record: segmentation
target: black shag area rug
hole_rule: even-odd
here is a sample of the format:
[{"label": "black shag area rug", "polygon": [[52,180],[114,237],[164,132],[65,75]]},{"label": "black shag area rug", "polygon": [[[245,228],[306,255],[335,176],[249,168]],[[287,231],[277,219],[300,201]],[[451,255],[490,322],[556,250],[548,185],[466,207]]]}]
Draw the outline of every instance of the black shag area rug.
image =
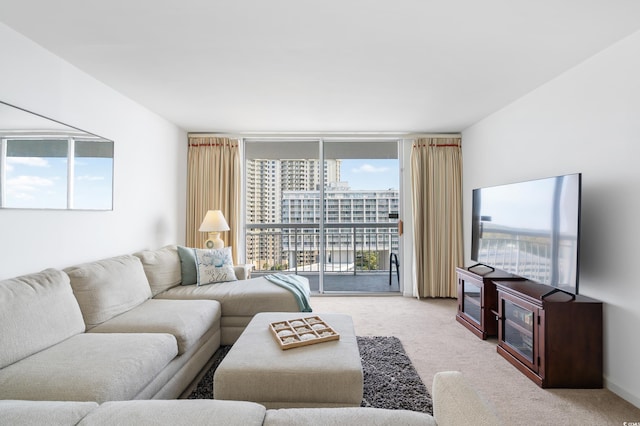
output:
[{"label": "black shag area rug", "polygon": [[[426,387],[418,375],[398,338],[385,336],[363,337],[357,336],[363,370],[364,382],[362,407],[369,407],[391,409],[402,409],[432,414],[433,407],[431,397]],[[213,356],[213,365],[200,381],[194,391],[189,395],[188,399],[213,399],[213,377],[215,370],[228,352],[232,346],[221,346]]]}]

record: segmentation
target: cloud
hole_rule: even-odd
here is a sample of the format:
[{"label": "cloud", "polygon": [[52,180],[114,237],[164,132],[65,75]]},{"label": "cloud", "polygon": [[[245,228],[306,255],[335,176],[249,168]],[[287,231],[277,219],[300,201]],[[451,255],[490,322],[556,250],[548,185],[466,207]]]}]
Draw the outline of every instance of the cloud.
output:
[{"label": "cloud", "polygon": [[22,192],[23,193],[19,193],[11,194],[12,196],[13,197],[20,200],[32,200],[36,198],[30,194]]},{"label": "cloud", "polygon": [[36,167],[50,167],[49,162],[45,159],[41,157],[7,157],[7,164],[17,164]]},{"label": "cloud", "polygon": [[360,167],[352,169],[353,174],[354,173],[384,173],[389,172],[389,168],[387,167],[376,167],[372,165],[368,164],[364,164],[360,166]]},{"label": "cloud", "polygon": [[50,179],[46,179],[41,177],[35,176],[26,176],[22,175],[15,178],[9,179],[7,181],[7,190],[17,194],[19,192],[31,192],[36,191],[43,188],[52,187],[55,183]]},{"label": "cloud", "polygon": [[8,195],[13,198],[21,200],[32,200],[43,194],[42,190],[49,190],[48,193],[51,193],[50,189],[55,185],[54,180],[35,176],[28,176],[22,175],[7,180],[6,185],[7,196]]},{"label": "cloud", "polygon": [[94,181],[103,180],[106,178],[103,176],[95,176],[87,175],[83,175],[81,176],[77,176],[77,180],[82,181]]}]

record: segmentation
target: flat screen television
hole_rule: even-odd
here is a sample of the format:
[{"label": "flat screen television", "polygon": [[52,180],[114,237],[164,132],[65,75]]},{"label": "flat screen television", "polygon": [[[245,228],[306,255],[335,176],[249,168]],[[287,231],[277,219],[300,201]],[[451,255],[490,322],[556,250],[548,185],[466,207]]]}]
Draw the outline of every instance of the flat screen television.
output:
[{"label": "flat screen television", "polygon": [[581,174],[577,173],[473,190],[471,259],[479,264],[504,271],[573,294],[578,294],[581,181]]}]

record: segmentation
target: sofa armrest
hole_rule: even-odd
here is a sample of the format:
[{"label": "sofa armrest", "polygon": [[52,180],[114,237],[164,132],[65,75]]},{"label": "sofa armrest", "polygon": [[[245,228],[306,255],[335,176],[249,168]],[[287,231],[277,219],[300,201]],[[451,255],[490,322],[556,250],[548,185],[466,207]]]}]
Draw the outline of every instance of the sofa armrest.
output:
[{"label": "sofa armrest", "polygon": [[251,272],[253,268],[254,264],[242,264],[240,265],[235,265],[233,266],[236,277],[239,280],[243,280],[250,279],[251,277]]},{"label": "sofa armrest", "polygon": [[439,426],[454,425],[501,425],[500,421],[493,411],[486,402],[482,400],[478,394],[468,383],[461,373],[456,371],[438,372],[434,377],[432,389],[433,407],[434,418]]}]

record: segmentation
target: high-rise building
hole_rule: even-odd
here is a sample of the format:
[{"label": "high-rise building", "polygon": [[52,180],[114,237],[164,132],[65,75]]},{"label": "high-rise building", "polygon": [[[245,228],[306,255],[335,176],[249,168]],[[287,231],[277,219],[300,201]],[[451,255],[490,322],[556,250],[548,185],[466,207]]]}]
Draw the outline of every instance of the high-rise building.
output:
[{"label": "high-rise building", "polygon": [[[252,261],[258,270],[281,266],[286,259],[283,255],[281,242],[281,231],[277,228],[264,228],[263,224],[277,224],[282,223],[281,207],[282,191],[313,191],[319,189],[320,181],[320,161],[313,159],[285,160],[261,159],[249,159],[245,161],[246,221],[248,229],[246,242],[247,260]],[[323,169],[325,185],[332,185],[340,181],[340,160],[326,160]],[[258,224],[262,228],[253,232],[250,226]]]},{"label": "high-rise building", "polygon": [[[246,161],[246,212],[246,224],[281,223],[280,205],[282,191],[309,191],[318,190],[320,182],[319,165],[319,160],[308,159],[294,160],[270,160],[252,159]],[[340,182],[340,166],[341,160],[326,160],[324,168],[325,186],[331,186]]]}]

